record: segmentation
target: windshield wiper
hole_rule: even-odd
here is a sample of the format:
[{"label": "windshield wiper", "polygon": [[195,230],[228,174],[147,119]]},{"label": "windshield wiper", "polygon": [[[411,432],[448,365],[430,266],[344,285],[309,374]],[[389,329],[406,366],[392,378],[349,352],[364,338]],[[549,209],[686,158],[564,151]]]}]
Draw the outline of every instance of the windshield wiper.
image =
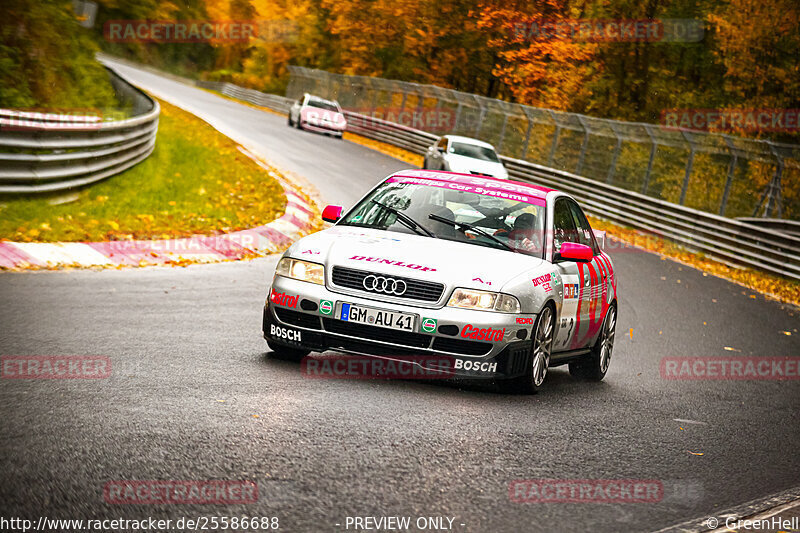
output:
[{"label": "windshield wiper", "polygon": [[409,216],[394,208],[371,198],[371,202],[394,214],[401,223],[418,234],[436,238],[434,234],[410,217]]},{"label": "windshield wiper", "polygon": [[461,229],[463,232],[465,228],[480,234],[499,244],[510,251],[514,252],[518,251],[516,249],[492,235],[471,224],[463,222],[458,222],[433,214],[429,214],[429,218]]}]

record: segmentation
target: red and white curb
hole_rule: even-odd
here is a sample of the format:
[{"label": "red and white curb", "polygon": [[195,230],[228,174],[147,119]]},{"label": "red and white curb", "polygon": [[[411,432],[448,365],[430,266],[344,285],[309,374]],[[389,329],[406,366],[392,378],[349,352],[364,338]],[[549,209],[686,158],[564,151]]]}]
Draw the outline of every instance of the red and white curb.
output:
[{"label": "red and white curb", "polygon": [[282,185],[287,201],[286,209],[283,216],[263,226],[225,234],[210,236],[195,236],[177,239],[120,241],[77,243],[68,242],[48,243],[28,243],[0,241],[0,268],[13,269],[54,269],[66,267],[103,267],[167,265],[217,262],[251,258],[277,252],[287,247],[296,240],[315,229],[316,213],[315,207],[301,195],[293,184],[275,172],[252,154],[240,147],[241,151],[250,157]]}]

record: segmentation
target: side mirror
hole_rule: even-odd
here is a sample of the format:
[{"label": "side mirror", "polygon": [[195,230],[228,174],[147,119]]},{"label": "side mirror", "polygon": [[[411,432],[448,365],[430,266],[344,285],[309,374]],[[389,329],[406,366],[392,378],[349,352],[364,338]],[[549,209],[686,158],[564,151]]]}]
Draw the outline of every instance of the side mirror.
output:
[{"label": "side mirror", "polygon": [[556,253],[553,260],[559,260],[581,262],[590,262],[594,256],[592,248],[588,246],[580,244],[566,242],[562,244],[560,252]]},{"label": "side mirror", "polygon": [[334,205],[329,205],[324,208],[321,218],[326,222],[336,223],[341,217],[342,211],[342,207]]},{"label": "side mirror", "polygon": [[438,146],[437,145],[436,149],[438,152],[442,153],[446,152],[445,151],[444,147]]}]

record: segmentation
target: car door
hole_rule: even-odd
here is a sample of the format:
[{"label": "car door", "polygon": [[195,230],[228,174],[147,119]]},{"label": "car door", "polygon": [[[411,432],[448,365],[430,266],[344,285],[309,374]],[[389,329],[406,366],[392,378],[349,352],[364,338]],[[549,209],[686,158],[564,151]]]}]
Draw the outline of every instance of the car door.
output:
[{"label": "car door", "polygon": [[577,336],[574,342],[576,349],[590,346],[594,341],[603,321],[607,307],[608,297],[608,284],[610,273],[609,263],[603,258],[587,218],[578,204],[569,198],[568,202],[576,230],[576,242],[591,247],[594,255],[590,262],[578,264],[579,276],[583,284],[583,294],[579,302],[579,311],[580,327],[576,328]]},{"label": "car door", "polygon": [[[583,295],[583,273],[581,268],[579,271],[579,263],[572,261],[559,261],[554,265],[561,278],[562,304],[561,312],[559,321],[556,325],[556,335],[553,347],[553,351],[564,351],[573,349],[573,340],[576,336],[576,331],[580,323],[581,303]],[[577,233],[568,198],[558,198],[555,202],[553,210],[553,225],[551,234],[552,242],[552,254],[560,253],[561,245],[566,242],[577,242]]]}]

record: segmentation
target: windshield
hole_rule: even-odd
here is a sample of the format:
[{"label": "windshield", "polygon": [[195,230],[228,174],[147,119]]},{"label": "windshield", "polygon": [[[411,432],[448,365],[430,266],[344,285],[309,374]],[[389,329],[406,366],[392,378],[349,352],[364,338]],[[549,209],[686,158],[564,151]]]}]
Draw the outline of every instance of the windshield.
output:
[{"label": "windshield", "polygon": [[310,99],[307,103],[308,106],[322,109],[330,111],[339,112],[339,108],[335,105],[330,103],[317,100]]},{"label": "windshield", "polygon": [[491,148],[475,145],[465,143],[453,142],[448,152],[458,155],[491,162],[499,162],[496,152]]},{"label": "windshield", "polygon": [[[515,252],[541,257],[545,218],[544,200],[483,187],[473,187],[466,185],[429,180],[432,185],[411,182],[424,180],[405,178],[392,178],[381,185],[351,210],[340,224],[378,229],[402,233],[418,233],[409,228],[392,210],[398,211],[431,233],[437,238],[505,250],[512,248]],[[453,187],[470,189],[478,192],[459,190]],[[446,223],[441,218],[457,223]]]}]

